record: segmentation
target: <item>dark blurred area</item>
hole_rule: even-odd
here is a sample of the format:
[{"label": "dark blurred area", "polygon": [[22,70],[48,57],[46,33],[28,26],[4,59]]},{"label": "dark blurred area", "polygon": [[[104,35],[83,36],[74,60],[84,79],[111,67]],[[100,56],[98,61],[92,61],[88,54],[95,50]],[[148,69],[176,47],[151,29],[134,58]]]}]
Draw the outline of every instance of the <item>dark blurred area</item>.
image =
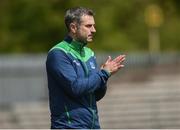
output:
[{"label": "dark blurred area", "polygon": [[23,129],[35,129],[37,128],[50,129],[50,116],[48,102],[48,96],[45,64],[46,56],[50,48],[62,40],[66,34],[66,29],[64,23],[64,13],[68,8],[76,6],[83,6],[93,9],[95,13],[96,28],[97,32],[93,43],[88,45],[96,53],[99,66],[106,60],[109,55],[114,57],[121,53],[126,55],[125,67],[109,79],[107,95],[98,103],[100,120],[102,128],[137,129],[169,129],[180,128],[180,52],[180,36],[180,4],[180,0],[85,0],[18,0],[1,0],[0,3],[0,129],[10,128]]}]

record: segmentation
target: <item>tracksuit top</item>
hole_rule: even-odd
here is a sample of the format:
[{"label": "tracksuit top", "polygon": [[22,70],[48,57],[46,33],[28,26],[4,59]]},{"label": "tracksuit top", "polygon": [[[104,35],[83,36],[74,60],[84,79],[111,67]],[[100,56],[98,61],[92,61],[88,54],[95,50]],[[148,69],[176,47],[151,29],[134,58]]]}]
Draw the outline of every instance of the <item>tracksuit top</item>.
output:
[{"label": "tracksuit top", "polygon": [[101,69],[101,70],[97,67],[96,58],[93,51],[85,46],[84,44],[73,40],[69,35],[63,41],[53,47],[48,53],[46,64],[47,76],[48,80],[49,100],[50,109],[51,115],[51,128],[60,128],[65,129],[69,128],[82,129],[99,129],[100,127],[98,118],[98,114],[96,101],[99,101],[105,95],[106,91],[106,84],[108,79],[110,75],[106,70]]}]

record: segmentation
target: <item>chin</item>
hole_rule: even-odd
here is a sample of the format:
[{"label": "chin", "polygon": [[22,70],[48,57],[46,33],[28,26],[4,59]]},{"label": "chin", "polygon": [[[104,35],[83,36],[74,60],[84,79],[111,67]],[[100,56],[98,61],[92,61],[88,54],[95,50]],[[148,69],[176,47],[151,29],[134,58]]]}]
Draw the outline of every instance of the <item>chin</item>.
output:
[{"label": "chin", "polygon": [[88,42],[92,42],[94,40],[90,39],[88,40],[86,41]]}]

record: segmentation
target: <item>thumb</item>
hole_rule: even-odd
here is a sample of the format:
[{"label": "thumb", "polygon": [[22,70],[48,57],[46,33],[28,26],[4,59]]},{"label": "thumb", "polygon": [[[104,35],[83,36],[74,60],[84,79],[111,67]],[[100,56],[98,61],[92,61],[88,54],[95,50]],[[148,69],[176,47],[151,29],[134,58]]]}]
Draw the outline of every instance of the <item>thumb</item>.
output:
[{"label": "thumb", "polygon": [[104,63],[106,64],[111,61],[112,57],[111,59],[111,56],[108,56],[108,58],[106,62]]}]

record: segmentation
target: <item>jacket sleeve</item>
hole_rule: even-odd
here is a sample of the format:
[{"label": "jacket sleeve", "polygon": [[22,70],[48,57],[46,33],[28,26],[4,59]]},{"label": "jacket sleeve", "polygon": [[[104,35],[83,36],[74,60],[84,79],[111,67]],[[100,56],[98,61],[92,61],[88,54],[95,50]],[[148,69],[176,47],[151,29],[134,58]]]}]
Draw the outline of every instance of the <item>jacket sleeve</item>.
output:
[{"label": "jacket sleeve", "polygon": [[95,92],[95,90],[99,90],[98,89],[106,86],[106,83],[109,77],[109,76],[104,70],[100,70],[96,72],[92,73],[87,77],[86,78],[78,77],[72,65],[72,62],[69,58],[63,51],[59,50],[53,50],[49,52],[46,63],[47,73],[49,73],[56,81],[59,85],[61,88],[62,86],[64,90],[72,96],[77,97],[81,96],[86,94]]},{"label": "jacket sleeve", "polygon": [[98,88],[95,92],[95,96],[97,102],[98,101],[104,97],[106,93],[107,87],[107,85],[103,86],[105,87]]}]

